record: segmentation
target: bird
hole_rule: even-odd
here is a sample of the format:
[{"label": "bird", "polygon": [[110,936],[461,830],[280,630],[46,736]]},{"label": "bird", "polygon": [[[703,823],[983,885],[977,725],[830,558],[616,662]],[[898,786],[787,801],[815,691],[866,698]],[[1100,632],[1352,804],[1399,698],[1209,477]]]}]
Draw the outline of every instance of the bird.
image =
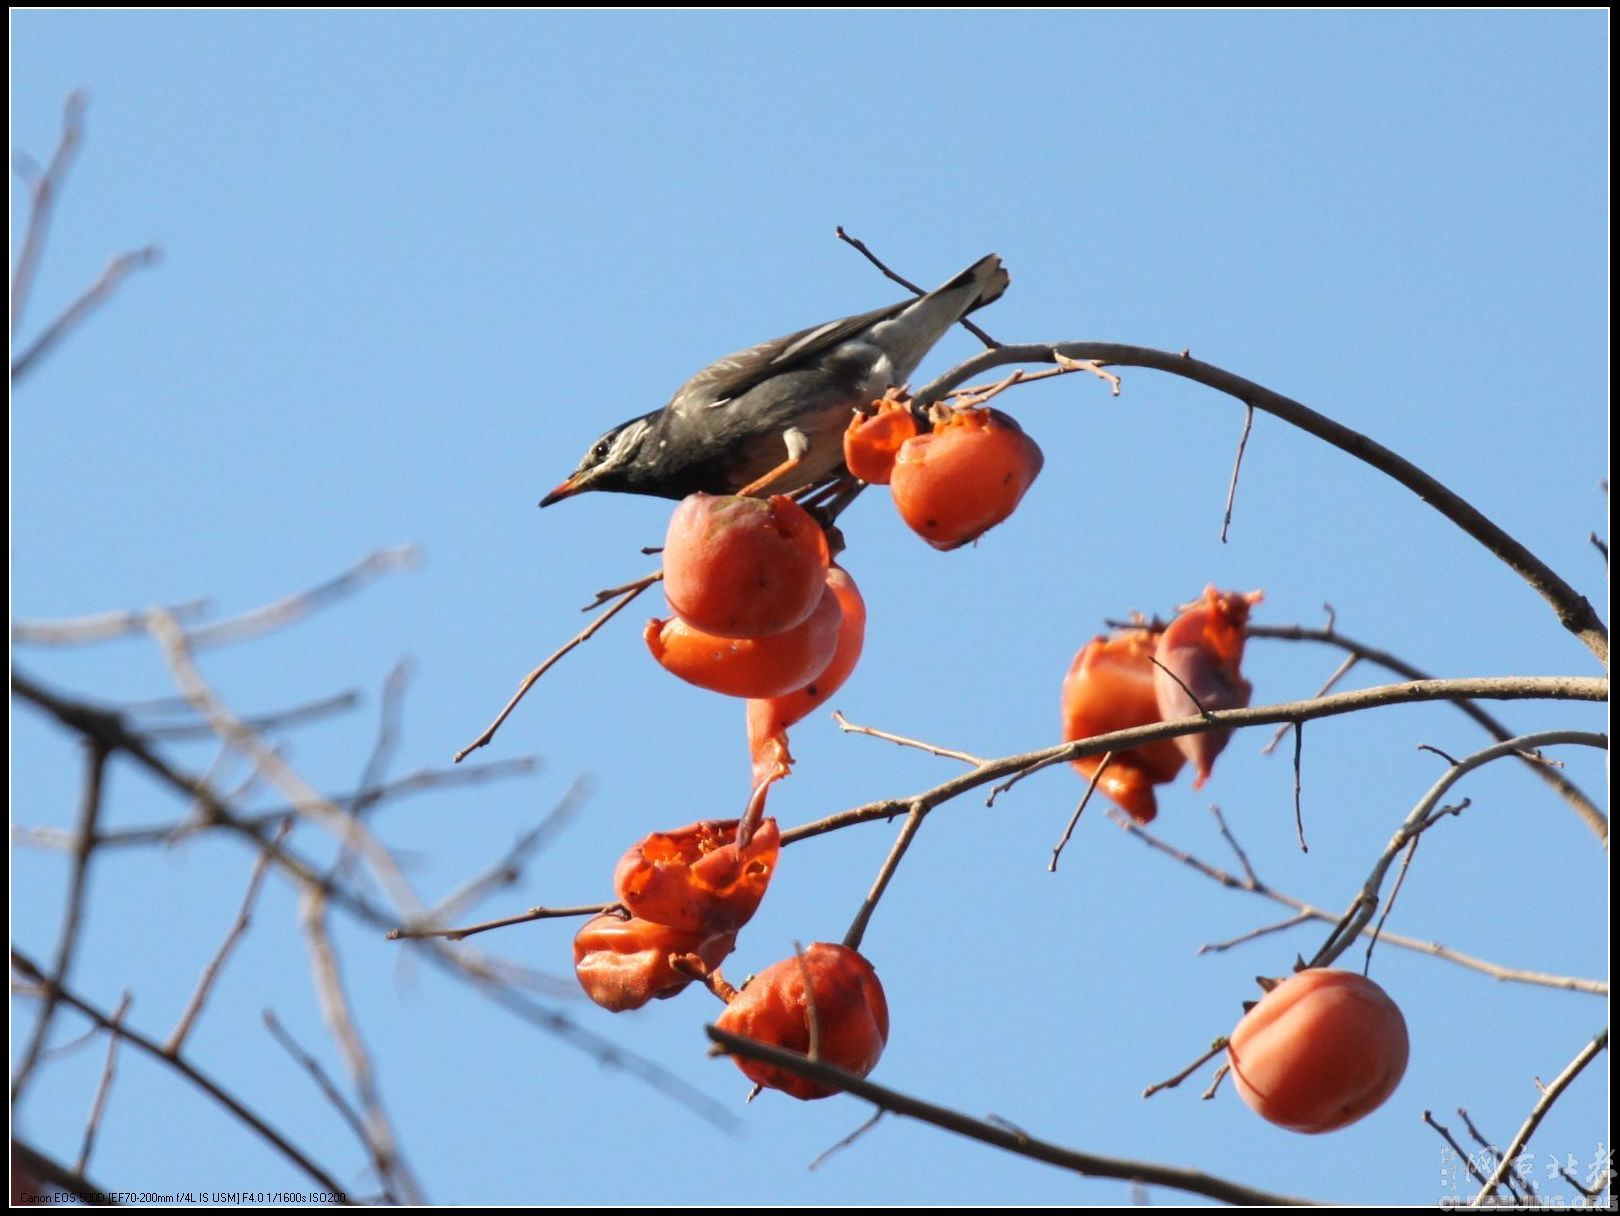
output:
[{"label": "bird", "polygon": [[988,254],[934,290],[878,309],[810,327],[718,359],[689,378],[663,407],[613,427],[591,445],[573,473],[540,500],[541,508],[587,491],[609,491],[678,499],[694,494],[789,494],[826,483],[845,473],[842,437],[856,409],[905,384],[934,344],[960,319],[999,298],[1011,281],[997,254]]}]

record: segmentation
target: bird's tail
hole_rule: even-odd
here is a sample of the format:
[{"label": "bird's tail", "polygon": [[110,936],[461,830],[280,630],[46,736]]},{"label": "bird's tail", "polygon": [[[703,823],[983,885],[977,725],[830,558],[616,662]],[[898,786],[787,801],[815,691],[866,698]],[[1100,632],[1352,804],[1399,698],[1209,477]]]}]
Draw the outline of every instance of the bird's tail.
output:
[{"label": "bird's tail", "polygon": [[964,316],[998,299],[1009,285],[1010,277],[996,254],[988,254],[938,288],[910,302],[873,328],[870,339],[883,349],[893,366],[892,379],[897,384],[907,381],[935,343]]}]

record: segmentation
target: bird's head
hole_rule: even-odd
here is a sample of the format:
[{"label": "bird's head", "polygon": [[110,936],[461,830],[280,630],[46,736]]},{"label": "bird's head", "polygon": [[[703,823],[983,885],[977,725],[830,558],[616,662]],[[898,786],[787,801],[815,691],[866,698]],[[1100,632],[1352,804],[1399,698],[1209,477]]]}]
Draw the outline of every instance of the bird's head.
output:
[{"label": "bird's head", "polygon": [[649,414],[612,428],[591,445],[571,475],[541,499],[539,504],[542,508],[587,490],[603,490],[637,493],[649,492],[641,488],[648,456],[647,446],[655,414]]}]

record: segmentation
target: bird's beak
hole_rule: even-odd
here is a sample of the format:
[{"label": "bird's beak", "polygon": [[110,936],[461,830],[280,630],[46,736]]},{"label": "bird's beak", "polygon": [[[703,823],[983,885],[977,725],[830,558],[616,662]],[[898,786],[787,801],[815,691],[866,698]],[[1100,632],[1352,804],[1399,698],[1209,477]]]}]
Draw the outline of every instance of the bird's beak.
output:
[{"label": "bird's beak", "polygon": [[586,487],[582,484],[585,480],[581,475],[576,473],[561,483],[540,500],[539,506],[543,508],[576,494]]}]

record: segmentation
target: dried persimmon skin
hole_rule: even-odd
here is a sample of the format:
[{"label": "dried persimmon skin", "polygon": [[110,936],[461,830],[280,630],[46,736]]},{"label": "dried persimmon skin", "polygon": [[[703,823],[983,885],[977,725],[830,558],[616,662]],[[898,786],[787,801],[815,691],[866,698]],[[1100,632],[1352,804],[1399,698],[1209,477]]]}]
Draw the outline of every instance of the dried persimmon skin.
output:
[{"label": "dried persimmon skin", "polygon": [[685,931],[714,933],[739,930],[757,910],[776,866],[781,846],[777,821],[766,818],[743,847],[736,843],[738,820],[705,820],[668,832],[653,832],[626,851],[615,869],[614,885],[617,898],[634,916]]},{"label": "dried persimmon skin", "polygon": [[[1206,712],[1248,707],[1254,688],[1240,670],[1246,639],[1246,626],[1252,605],[1261,599],[1261,593],[1219,592],[1211,585],[1200,599],[1180,614],[1162,633],[1156,645],[1155,693],[1161,716],[1167,720],[1195,716]],[[1215,760],[1229,741],[1232,731],[1227,727],[1178,737],[1174,742],[1195,768],[1194,788],[1202,788],[1210,775]]]},{"label": "dried persimmon skin", "polygon": [[681,930],[647,920],[602,914],[586,922],[574,939],[575,976],[591,1001],[615,1013],[638,1008],[655,999],[666,999],[678,994],[692,982],[693,976],[674,967],[674,958],[694,954],[710,969],[717,967],[735,946],[735,931],[711,932]]}]

